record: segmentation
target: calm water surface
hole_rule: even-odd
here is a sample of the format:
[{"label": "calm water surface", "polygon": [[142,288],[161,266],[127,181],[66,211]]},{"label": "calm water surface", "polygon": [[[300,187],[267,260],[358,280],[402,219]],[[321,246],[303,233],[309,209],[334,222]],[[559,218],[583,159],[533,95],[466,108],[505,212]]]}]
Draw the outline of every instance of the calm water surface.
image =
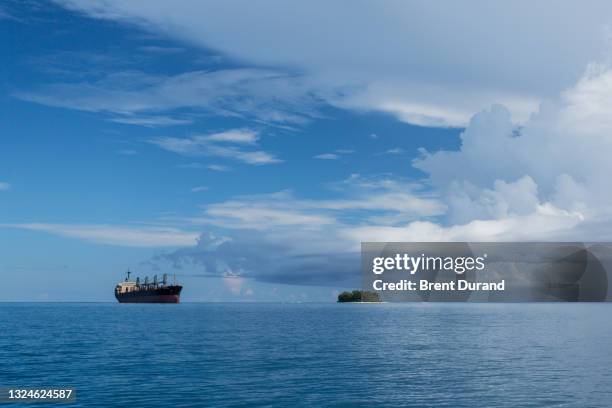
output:
[{"label": "calm water surface", "polygon": [[31,406],[178,407],[224,406],[287,406],[528,407],[612,407],[612,304],[448,304],[191,304],[167,305],[73,304],[20,304],[0,303],[0,386],[73,386],[77,388],[76,404],[35,404]]}]

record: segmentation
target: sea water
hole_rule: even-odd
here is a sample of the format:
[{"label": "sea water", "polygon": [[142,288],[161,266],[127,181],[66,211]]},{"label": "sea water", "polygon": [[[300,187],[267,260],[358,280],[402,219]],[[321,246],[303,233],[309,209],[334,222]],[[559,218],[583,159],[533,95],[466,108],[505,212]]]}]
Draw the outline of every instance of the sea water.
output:
[{"label": "sea water", "polygon": [[[58,404],[35,403],[30,406],[173,407],[232,406],[342,406],[473,407],[609,407],[612,403],[612,304],[473,304],[445,303],[361,304],[284,304],[250,303],[155,305],[99,303],[0,303],[0,387],[75,387],[77,402]],[[10,403],[5,406],[29,406],[23,403]]]}]

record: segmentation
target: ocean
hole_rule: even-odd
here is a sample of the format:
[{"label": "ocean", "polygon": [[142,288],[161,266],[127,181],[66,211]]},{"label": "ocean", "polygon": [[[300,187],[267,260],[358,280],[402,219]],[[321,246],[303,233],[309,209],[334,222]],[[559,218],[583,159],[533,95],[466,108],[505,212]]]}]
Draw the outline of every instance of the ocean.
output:
[{"label": "ocean", "polygon": [[0,387],[75,387],[76,403],[9,403],[5,406],[127,407],[320,406],[351,407],[366,406],[441,407],[611,407],[612,403],[612,305],[601,303],[473,304],[455,303],[351,304],[186,303],[177,305],[152,305],[101,303],[1,303],[0,308]]}]

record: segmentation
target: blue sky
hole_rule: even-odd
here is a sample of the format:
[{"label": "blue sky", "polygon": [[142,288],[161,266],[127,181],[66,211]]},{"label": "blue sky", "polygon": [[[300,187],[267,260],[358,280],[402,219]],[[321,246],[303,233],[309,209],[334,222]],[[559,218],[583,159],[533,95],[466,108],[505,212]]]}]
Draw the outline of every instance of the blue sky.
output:
[{"label": "blue sky", "polygon": [[[564,3],[552,11],[568,21],[565,27],[546,27],[551,8],[532,10],[527,3],[501,3],[495,11],[474,0],[461,8],[416,2],[305,4],[290,10],[279,2],[235,3],[229,8],[217,2],[53,2],[6,2],[0,5],[0,36],[3,48],[0,81],[0,137],[0,272],[8,290],[0,294],[0,300],[112,300],[112,287],[128,267],[139,274],[176,273],[185,285],[185,301],[331,301],[337,290],[359,286],[359,241],[404,240],[605,239],[602,226],[610,219],[610,196],[601,192],[606,180],[609,146],[607,22],[594,7],[580,9]],[[519,16],[524,30],[513,29]]]}]

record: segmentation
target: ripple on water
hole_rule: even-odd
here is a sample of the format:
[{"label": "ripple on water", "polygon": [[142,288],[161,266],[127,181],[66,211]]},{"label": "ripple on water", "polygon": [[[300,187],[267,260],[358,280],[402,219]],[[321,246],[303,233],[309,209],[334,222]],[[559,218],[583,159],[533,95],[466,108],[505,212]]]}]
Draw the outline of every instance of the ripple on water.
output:
[{"label": "ripple on water", "polygon": [[609,322],[610,306],[606,304],[392,304],[364,305],[310,304],[201,304],[159,305],[77,304],[1,304],[0,309],[0,362],[0,378],[5,386],[73,386],[77,388],[77,406],[145,406],[149,407],[246,405],[349,406],[353,405],[470,407],[477,406],[574,406],[607,407],[612,399],[611,364],[612,326]]}]

